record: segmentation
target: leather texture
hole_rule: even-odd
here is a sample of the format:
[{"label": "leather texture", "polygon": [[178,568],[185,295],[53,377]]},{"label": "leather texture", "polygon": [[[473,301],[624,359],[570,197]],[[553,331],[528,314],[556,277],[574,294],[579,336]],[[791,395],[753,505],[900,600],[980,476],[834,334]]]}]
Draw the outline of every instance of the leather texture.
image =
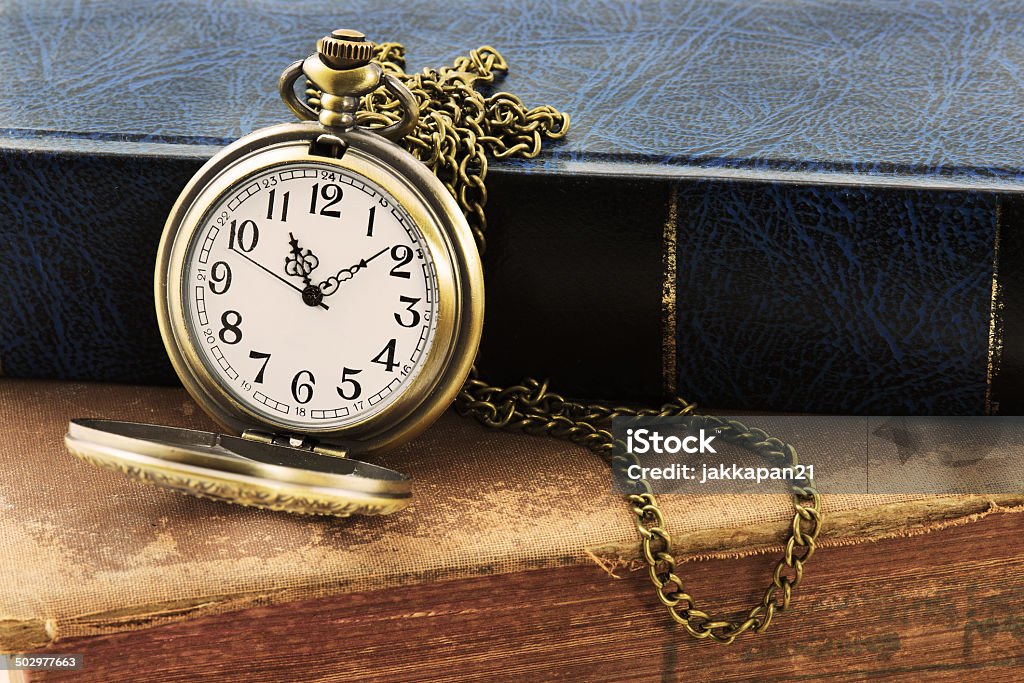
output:
[{"label": "leather texture", "polygon": [[779,184],[693,182],[678,188],[678,386],[700,403],[861,414],[984,414],[997,195],[986,194],[854,187],[809,187]]},{"label": "leather texture", "polygon": [[574,114],[572,135],[545,151],[546,160],[601,160],[757,168],[848,169],[871,173],[1020,178],[1024,153],[1021,118],[1024,6],[1019,2],[939,0],[785,0],[749,4],[741,0],[657,2],[590,1],[414,0],[386,5],[375,0],[229,0],[225,1],[133,0],[8,0],[0,13],[0,67],[5,71],[0,128],[168,139],[195,138],[224,141],[282,120],[284,110],[276,95],[276,80],[285,65],[309,53],[317,34],[339,26],[358,26],[372,39],[404,42],[412,69],[443,64],[472,47],[493,43],[514,67],[501,86],[533,103],[551,103]]},{"label": "leather texture", "polygon": [[[276,95],[276,79],[285,65],[307,54],[319,33],[340,26],[358,27],[374,39],[406,43],[410,70],[443,64],[474,47],[491,43],[508,58],[513,71],[497,84],[531,104],[550,103],[573,114],[571,133],[532,161],[503,161],[492,164],[493,230],[483,367],[503,380],[542,373],[567,394],[616,399],[656,398],[663,384],[662,276],[665,224],[676,220],[678,250],[677,370],[679,393],[718,406],[835,412],[978,413],[986,409],[989,312],[999,205],[1024,193],[1022,118],[1024,3],[933,1],[629,2],[448,2],[421,0],[386,6],[371,1],[228,0],[224,2],[12,0],[0,5],[0,241],[0,367],[5,375],[173,383],[152,317],[151,271],[164,215],[189,176],[221,143],[291,117]],[[1024,381],[1004,389],[1024,397]]]},{"label": "leather texture", "polygon": [[179,191],[199,167],[198,161],[129,156],[10,151],[0,155],[0,204],[4,218],[0,222],[0,308],[3,312],[3,325],[0,329],[0,360],[5,374],[23,377],[59,377],[130,382],[172,383],[176,379],[159,337],[153,300],[153,274],[157,244],[167,215]]}]

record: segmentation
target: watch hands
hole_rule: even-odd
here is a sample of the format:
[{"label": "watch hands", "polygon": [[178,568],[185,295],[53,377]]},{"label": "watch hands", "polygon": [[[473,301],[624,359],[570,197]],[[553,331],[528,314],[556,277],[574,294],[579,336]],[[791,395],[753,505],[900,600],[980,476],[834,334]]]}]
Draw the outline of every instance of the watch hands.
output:
[{"label": "watch hands", "polygon": [[285,269],[287,274],[294,276],[301,277],[307,287],[311,286],[310,273],[319,266],[319,259],[307,248],[304,253],[294,235],[290,231],[289,235],[292,252],[285,260]]},{"label": "watch hands", "polygon": [[302,278],[305,286],[300,290],[303,302],[312,307],[323,306],[322,300],[324,295],[319,287],[313,285],[308,275],[319,266],[319,260],[308,248],[303,252],[295,236],[290,231],[289,236],[289,242],[292,251],[290,255],[285,258],[285,270],[288,275]]},{"label": "watch hands", "polygon": [[[299,292],[304,294],[304,290],[258,262],[236,247],[230,247],[230,250],[269,274],[283,283]],[[325,304],[321,300],[312,305],[318,305],[326,310],[330,308]],[[306,298],[304,295],[303,299],[305,302]]]},{"label": "watch hands", "polygon": [[327,278],[319,284],[319,288],[324,296],[328,296],[336,292],[340,287],[341,283],[346,281],[352,278],[356,272],[367,267],[369,263],[390,249],[386,247],[371,256],[363,259],[349,267],[339,270],[337,274]]}]

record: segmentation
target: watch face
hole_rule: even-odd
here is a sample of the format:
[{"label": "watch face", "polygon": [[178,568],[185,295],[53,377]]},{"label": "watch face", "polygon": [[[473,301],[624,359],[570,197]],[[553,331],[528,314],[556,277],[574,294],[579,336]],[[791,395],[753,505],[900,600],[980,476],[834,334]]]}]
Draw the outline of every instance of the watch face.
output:
[{"label": "watch face", "polygon": [[185,322],[200,358],[222,387],[251,412],[276,424],[302,429],[319,430],[343,428],[379,412],[402,395],[421,368],[434,339],[438,296],[437,273],[422,234],[408,214],[387,191],[364,177],[332,165],[304,162],[275,166],[233,184],[206,213],[187,250],[182,281]]}]

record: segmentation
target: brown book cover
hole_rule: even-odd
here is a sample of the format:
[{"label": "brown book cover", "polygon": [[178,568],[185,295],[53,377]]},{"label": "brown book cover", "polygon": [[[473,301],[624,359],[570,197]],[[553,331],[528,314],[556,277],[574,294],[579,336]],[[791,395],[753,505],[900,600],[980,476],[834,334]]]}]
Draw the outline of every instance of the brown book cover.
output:
[{"label": "brown book cover", "polygon": [[[613,621],[634,609],[653,612],[667,631],[672,626],[649,585],[618,581],[638,565],[639,544],[630,512],[622,497],[612,492],[607,466],[589,451],[554,439],[490,431],[450,414],[414,442],[374,460],[415,478],[415,502],[409,510],[388,517],[339,519],[299,517],[195,499],[152,487],[80,463],[68,454],[61,440],[71,417],[102,417],[206,429],[214,428],[190,398],[180,389],[4,380],[0,384],[0,418],[6,439],[0,458],[4,474],[0,488],[0,651],[82,651],[91,640],[125,634],[142,638],[147,629],[185,624],[237,611],[280,607],[291,615],[294,605],[337,605],[347,596],[353,600],[336,618],[356,618],[361,611],[360,594],[441,595],[449,582],[464,582],[487,603],[504,600],[503,589],[549,570],[555,582],[567,580],[558,570],[570,571],[575,590],[606,596],[606,618]],[[771,565],[764,553],[777,554],[792,515],[787,495],[664,496],[661,500],[681,561],[714,559],[719,576],[718,594],[729,594],[734,566],[744,580],[736,589],[744,596],[768,581]],[[906,536],[969,522],[992,512],[1024,506],[1024,496],[831,495],[826,498],[827,524],[821,542],[824,548]],[[806,593],[813,595],[816,571],[828,561],[816,556],[809,564],[793,608],[776,619],[798,623]],[[536,600],[557,601],[558,590],[537,592]],[[378,624],[384,639],[390,626]],[[452,612],[454,622],[466,615]]]}]

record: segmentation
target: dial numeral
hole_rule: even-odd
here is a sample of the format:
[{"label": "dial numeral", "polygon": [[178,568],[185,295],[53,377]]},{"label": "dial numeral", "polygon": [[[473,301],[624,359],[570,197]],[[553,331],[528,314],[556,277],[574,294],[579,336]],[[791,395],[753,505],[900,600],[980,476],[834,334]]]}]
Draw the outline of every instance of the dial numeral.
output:
[{"label": "dial numeral", "polygon": [[[215,294],[225,294],[231,286],[232,276],[230,267],[225,261],[216,261],[211,268],[211,276],[210,291]],[[222,285],[221,289],[217,289],[217,285]]]},{"label": "dial numeral", "polygon": [[385,346],[378,355],[373,358],[372,362],[384,365],[388,372],[393,372],[398,365],[395,361],[395,349],[397,340],[393,337]]},{"label": "dial numeral", "polygon": [[263,383],[265,371],[272,354],[255,351],[250,351],[249,358],[258,360],[262,359],[263,363],[254,380],[257,383]]},{"label": "dial numeral", "polygon": [[345,367],[342,372],[341,385],[347,385],[351,386],[351,393],[347,393],[340,385],[336,389],[340,397],[346,400],[356,400],[361,394],[361,385],[355,380],[350,378],[349,375],[355,375],[361,373],[362,369],[352,369]]},{"label": "dial numeral", "polygon": [[[315,378],[311,372],[307,370],[303,370],[295,375],[291,384],[291,390],[293,398],[300,404],[305,404],[310,402],[313,397],[313,385],[315,385]],[[308,375],[308,382],[301,381],[304,375]]]},{"label": "dial numeral", "polygon": [[373,237],[373,231],[376,206],[371,206],[369,212],[367,230],[366,237]]},{"label": "dial numeral", "polygon": [[229,245],[229,249],[236,249],[237,243],[237,250],[247,253],[253,252],[259,240],[259,229],[253,220],[245,220],[239,226],[236,220],[232,220],[230,228]]},{"label": "dial numeral", "polygon": [[[271,189],[269,193],[267,213],[267,220],[273,220],[274,216],[276,193],[276,189]],[[281,211],[281,215],[280,219],[283,223],[287,221],[288,207],[290,195],[290,192],[286,191],[282,196]]]},{"label": "dial numeral", "polygon": [[395,245],[391,250],[391,255],[394,260],[398,262],[390,271],[390,276],[407,279],[411,279],[411,273],[407,271],[399,270],[404,266],[410,263],[413,257],[413,253],[411,248],[403,244]]},{"label": "dial numeral", "polygon": [[[339,185],[332,183],[327,183],[322,186],[318,183],[315,183],[312,188],[309,214],[317,214],[329,217],[340,218],[340,211],[335,209],[329,208],[341,201],[343,194],[342,189]],[[321,198],[327,203],[317,210],[318,202]]]},{"label": "dial numeral", "polygon": [[[229,310],[222,313],[221,320],[223,326],[218,335],[221,341],[227,344],[232,345],[239,343],[242,339],[242,332],[240,328],[242,317],[240,313],[234,310]],[[229,318],[234,318],[233,323]]]},{"label": "dial numeral", "polygon": [[407,323],[403,321],[402,313],[395,313],[394,317],[396,321],[400,326],[408,328],[414,327],[419,324],[421,317],[419,312],[414,309],[415,305],[420,302],[421,298],[416,298],[404,296],[400,296],[400,302],[408,305],[406,310],[412,314],[411,321]]}]

